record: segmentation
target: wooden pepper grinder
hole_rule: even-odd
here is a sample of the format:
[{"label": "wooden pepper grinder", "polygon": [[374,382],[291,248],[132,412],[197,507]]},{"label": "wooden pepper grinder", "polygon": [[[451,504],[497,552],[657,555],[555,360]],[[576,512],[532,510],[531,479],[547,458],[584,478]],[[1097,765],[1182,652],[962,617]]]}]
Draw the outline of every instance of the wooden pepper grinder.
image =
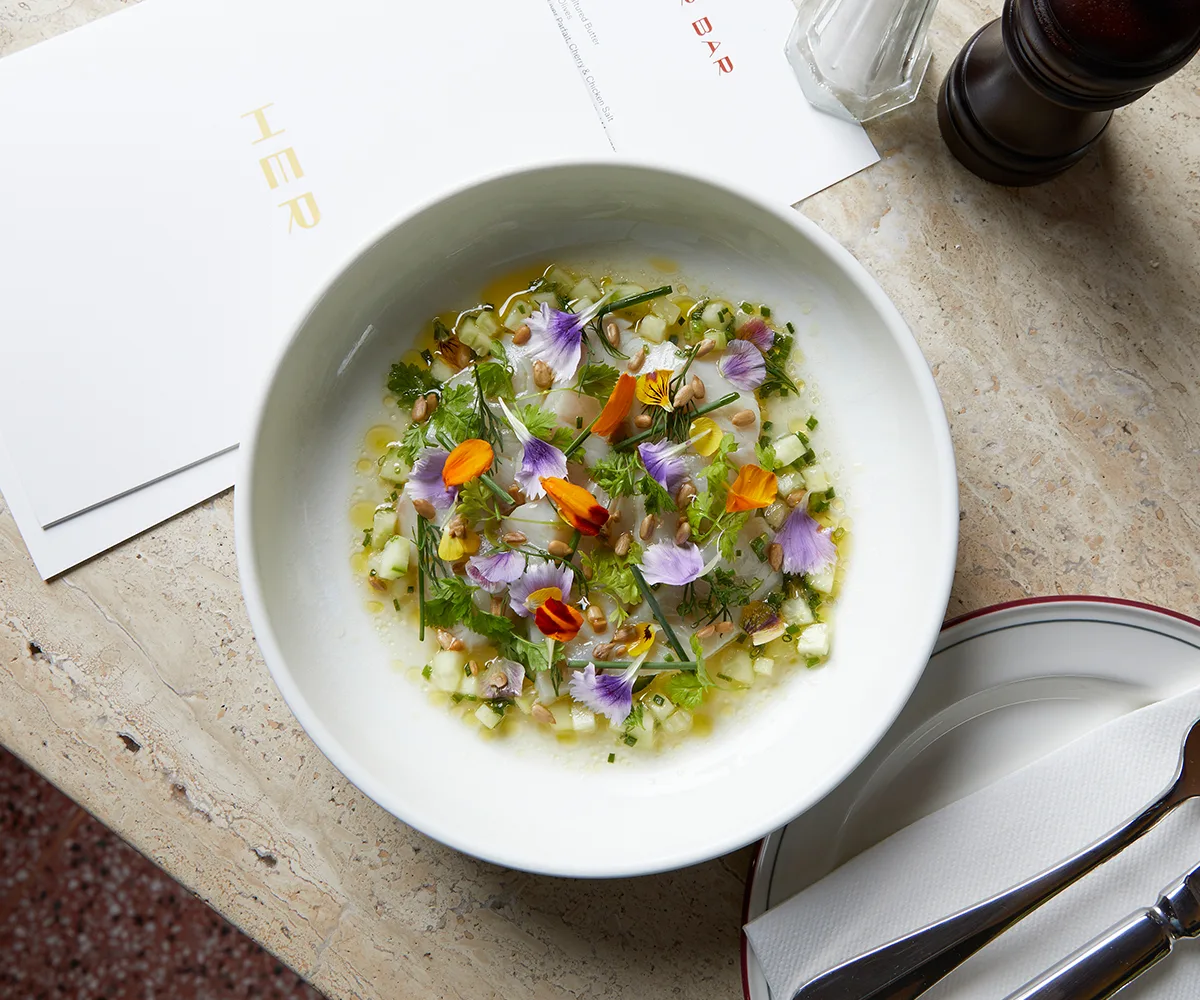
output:
[{"label": "wooden pepper grinder", "polygon": [[1004,185],[1031,185],[1051,179],[1077,162],[1098,139],[1112,116],[1112,110],[1137,100],[1158,83],[1184,66],[1200,47],[1200,0],[1006,0],[1001,18],[988,23],[969,40],[951,65],[938,98],[939,122],[943,139],[962,164],[984,179]]}]

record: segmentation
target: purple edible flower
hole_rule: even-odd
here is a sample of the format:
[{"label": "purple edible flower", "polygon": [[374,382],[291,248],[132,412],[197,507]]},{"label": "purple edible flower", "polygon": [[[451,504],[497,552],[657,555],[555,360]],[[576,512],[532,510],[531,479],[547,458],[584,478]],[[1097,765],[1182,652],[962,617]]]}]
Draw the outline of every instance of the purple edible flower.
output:
[{"label": "purple edible flower", "polygon": [[671,494],[675,494],[686,474],[686,466],[681,454],[687,449],[687,443],[673,444],[668,438],[656,443],[645,443],[638,446],[638,453],[648,474]]},{"label": "purple edible flower", "polygon": [[497,594],[522,575],[525,569],[525,558],[521,553],[511,550],[502,550],[483,555],[472,556],[467,562],[466,575],[474,584],[490,594]]},{"label": "purple edible flower", "polygon": [[633,687],[644,656],[634,660],[627,669],[620,674],[597,674],[594,664],[589,664],[581,671],[576,671],[570,678],[569,691],[573,699],[595,712],[606,716],[615,723],[622,724],[631,713]]},{"label": "purple edible flower", "polygon": [[831,538],[829,529],[823,529],[808,513],[803,505],[797,505],[775,537],[783,551],[783,572],[790,574],[803,574],[816,572],[828,566],[836,557],[836,548]]},{"label": "purple edible flower", "polygon": [[442,477],[443,468],[448,457],[448,452],[441,449],[429,449],[415,462],[406,487],[406,491],[412,499],[420,499],[428,501],[438,510],[447,510],[457,501],[458,487],[447,488]]},{"label": "purple edible flower", "polygon": [[566,478],[567,470],[566,457],[560,449],[532,435],[521,420],[512,413],[502,397],[499,402],[509,424],[523,446],[521,464],[514,477],[524,493],[530,500],[542,498],[547,494],[541,482],[542,478]]},{"label": "purple edible flower", "polygon": [[515,698],[520,695],[525,675],[524,665],[512,660],[498,657],[487,661],[480,676],[480,696],[486,699]]},{"label": "purple edible flower", "polygon": [[527,599],[536,592],[550,588],[557,588],[561,593],[561,600],[567,602],[573,581],[573,573],[568,567],[552,562],[543,561],[530,564],[529,569],[509,586],[509,601],[511,609],[522,617],[531,617],[534,610],[526,606]]},{"label": "purple edible flower", "polygon": [[680,546],[670,540],[649,545],[643,553],[640,565],[643,576],[648,584],[665,584],[673,586],[682,586],[692,582],[705,573],[705,566],[701,551],[697,545],[690,543]]},{"label": "purple edible flower", "polygon": [[721,375],[739,390],[752,391],[760,386],[765,379],[766,368],[762,354],[754,344],[746,340],[734,340],[728,344],[723,355],[716,365]]},{"label": "purple edible flower", "polygon": [[575,376],[581,360],[584,327],[597,313],[608,295],[579,314],[558,311],[543,303],[539,312],[533,314],[525,321],[530,331],[527,350],[530,358],[543,361],[550,367],[559,382],[571,379]]},{"label": "purple edible flower", "polygon": [[775,334],[761,318],[755,317],[746,322],[736,334],[737,338],[751,343],[764,354],[772,348],[774,342]]}]

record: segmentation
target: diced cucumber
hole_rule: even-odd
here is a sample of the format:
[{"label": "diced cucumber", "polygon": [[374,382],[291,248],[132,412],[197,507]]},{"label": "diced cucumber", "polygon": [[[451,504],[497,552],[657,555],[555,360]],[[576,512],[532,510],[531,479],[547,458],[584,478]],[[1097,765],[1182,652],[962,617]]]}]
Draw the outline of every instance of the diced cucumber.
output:
[{"label": "diced cucumber", "polygon": [[590,278],[585,277],[574,286],[570,292],[570,297],[574,299],[587,298],[593,301],[597,300],[601,294],[598,288]]},{"label": "diced cucumber", "polygon": [[498,713],[488,704],[484,703],[477,708],[474,714],[476,719],[486,728],[493,731],[503,720],[504,716]]},{"label": "diced cucumber", "polygon": [[534,293],[531,297],[534,302],[539,306],[543,304],[549,305],[553,308],[557,308],[559,302],[557,294],[552,291],[547,290]]},{"label": "diced cucumber", "polygon": [[711,330],[724,331],[731,329],[734,312],[729,303],[719,300],[712,300],[704,308],[701,317],[703,324]]},{"label": "diced cucumber", "polygon": [[692,713],[685,709],[679,707],[662,722],[662,727],[665,732],[674,735],[685,732],[691,729],[693,724],[693,718]]},{"label": "diced cucumber", "polygon": [[667,324],[662,318],[651,313],[642,318],[637,325],[636,333],[645,340],[652,343],[662,343],[666,338]]},{"label": "diced cucumber", "polygon": [[807,574],[805,578],[810,587],[823,594],[832,594],[835,580],[835,564],[831,564],[819,572]]},{"label": "diced cucumber", "polygon": [[755,674],[763,676],[771,676],[773,672],[774,660],[772,657],[762,656],[757,659],[753,660],[752,664]]},{"label": "diced cucumber", "polygon": [[583,298],[575,299],[569,302],[569,310],[577,314],[581,314],[587,312],[594,304],[594,300],[585,297]]},{"label": "diced cucumber", "polygon": [[557,290],[564,295],[568,294],[578,281],[576,278],[564,269],[558,266],[553,266],[544,279]]},{"label": "diced cucumber", "polygon": [[407,537],[400,535],[393,535],[385,544],[376,557],[376,575],[380,578],[386,580],[395,580],[407,573],[411,557],[412,544]]},{"label": "diced cucumber", "polygon": [[513,700],[518,708],[523,714],[527,715],[531,714],[533,704],[538,699],[534,689],[529,688]]},{"label": "diced cucumber", "polygon": [[[561,696],[555,693],[553,682],[549,671],[543,670],[533,674],[534,688],[537,700],[547,707],[552,704]],[[565,689],[565,683],[562,688]]]},{"label": "diced cucumber", "polygon": [[378,463],[378,473],[379,477],[393,483],[399,484],[405,482],[411,473],[411,465],[401,456],[399,446],[394,445],[389,447]]},{"label": "diced cucumber", "polygon": [[724,349],[728,344],[728,337],[724,331],[710,329],[706,332],[706,336],[714,341],[717,349]]},{"label": "diced cucumber", "polygon": [[432,657],[430,681],[436,689],[452,694],[457,692],[464,675],[464,668],[466,664],[466,654],[460,651],[440,650]]},{"label": "diced cucumber", "polygon": [[435,356],[434,360],[430,366],[430,375],[440,383],[447,381],[455,374],[454,369],[439,356]]},{"label": "diced cucumber", "polygon": [[817,623],[808,626],[801,632],[796,645],[797,654],[804,656],[823,656],[828,655],[830,648],[830,625],[826,623]]},{"label": "diced cucumber", "polygon": [[830,485],[826,472],[820,464],[815,464],[802,470],[802,473],[806,488],[812,492],[823,492],[829,489]]},{"label": "diced cucumber", "polygon": [[633,283],[613,283],[607,290],[611,292],[611,297],[610,301],[617,301],[644,293],[646,290],[643,286]]},{"label": "diced cucumber", "polygon": [[660,693],[655,693],[642,700],[647,710],[651,712],[660,723],[665,719],[674,711],[675,707],[674,703],[664,695]]},{"label": "diced cucumber", "polygon": [[504,318],[504,325],[511,330],[515,330],[524,323],[533,312],[534,308],[530,303],[522,299],[518,299],[512,304],[508,312]]},{"label": "diced cucumber", "polygon": [[810,606],[802,596],[784,600],[781,609],[783,616],[790,625],[801,625],[810,624],[815,620]]},{"label": "diced cucumber", "polygon": [[373,520],[371,540],[372,548],[377,551],[382,549],[387,541],[396,534],[398,521],[395,509],[391,504],[382,504],[376,508]]},{"label": "diced cucumber", "polygon": [[458,688],[458,693],[466,697],[479,697],[479,679],[477,675],[472,675],[464,668]]},{"label": "diced cucumber", "polygon": [[736,650],[719,669],[719,673],[738,683],[749,686],[754,683],[755,675],[749,654],[742,650]]},{"label": "diced cucumber", "polygon": [[650,308],[651,313],[663,320],[668,327],[676,324],[682,315],[682,309],[677,303],[665,297],[654,300]]},{"label": "diced cucumber", "polygon": [[636,739],[636,747],[641,748],[653,746],[654,741],[655,719],[651,713],[644,713],[641,722],[628,730],[629,735]]},{"label": "diced cucumber", "polygon": [[791,465],[804,454],[807,448],[797,435],[793,433],[779,438],[772,442],[777,465],[779,467]]},{"label": "diced cucumber", "polygon": [[475,315],[475,321],[476,327],[490,339],[494,338],[499,334],[500,328],[500,324],[493,310],[484,310]]},{"label": "diced cucumber", "polygon": [[456,331],[456,335],[461,342],[481,356],[487,356],[491,351],[492,340],[488,333],[483,329],[475,318],[468,317],[460,322]]},{"label": "diced cucumber", "polygon": [[799,472],[777,472],[777,482],[778,494],[785,497],[794,491],[804,489],[803,479]]},{"label": "diced cucumber", "polygon": [[596,726],[595,714],[584,706],[577,704],[572,704],[570,711],[573,729],[578,732],[590,732],[595,730]]}]

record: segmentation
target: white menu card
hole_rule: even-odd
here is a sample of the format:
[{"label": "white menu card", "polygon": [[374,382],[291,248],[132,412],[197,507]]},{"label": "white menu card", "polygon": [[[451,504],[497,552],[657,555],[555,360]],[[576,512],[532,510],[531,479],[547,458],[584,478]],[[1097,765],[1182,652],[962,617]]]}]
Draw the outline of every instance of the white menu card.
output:
[{"label": "white menu card", "polygon": [[629,152],[675,164],[694,163],[789,204],[875,161],[863,130],[809,108],[781,51],[794,10],[788,0],[462,0],[448,5],[399,0],[345,0],[334,7],[305,0],[147,0],[137,6],[0,61],[0,351],[5,377],[0,399],[0,486],[43,576],[53,575],[233,483],[231,458],[268,365],[301,306],[371,233],[413,206],[484,173],[550,158]]}]

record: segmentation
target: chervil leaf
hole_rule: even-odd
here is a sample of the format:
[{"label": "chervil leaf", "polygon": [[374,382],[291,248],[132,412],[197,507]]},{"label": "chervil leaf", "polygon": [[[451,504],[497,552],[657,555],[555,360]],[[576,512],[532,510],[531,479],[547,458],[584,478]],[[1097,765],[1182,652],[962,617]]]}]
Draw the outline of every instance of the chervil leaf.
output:
[{"label": "chervil leaf", "polygon": [[438,388],[440,384],[428,370],[412,364],[399,363],[392,365],[387,384],[389,391],[396,396],[400,406],[411,406],[418,397]]},{"label": "chervil leaf", "polygon": [[624,557],[615,554],[612,550],[597,548],[581,556],[582,565],[592,573],[588,583],[589,588],[602,591],[625,605],[636,605],[641,599],[641,592],[630,568],[641,557],[641,547],[634,543]]},{"label": "chervil leaf", "polygon": [[603,363],[587,363],[581,368],[578,375],[576,388],[579,392],[602,399],[607,399],[618,381],[620,373],[617,368]]},{"label": "chervil leaf", "polygon": [[501,363],[497,362],[486,362],[477,364],[477,372],[480,384],[486,397],[491,398],[502,397],[506,399],[511,399],[515,396],[511,370]]},{"label": "chervil leaf", "polygon": [[750,511],[725,514],[722,519],[721,532],[719,543],[719,551],[722,559],[728,562],[735,558],[736,543],[739,534],[749,518]]},{"label": "chervil leaf", "polygon": [[507,617],[491,614],[478,608],[473,601],[473,595],[477,589],[459,577],[451,575],[439,580],[431,595],[425,598],[425,626],[449,628],[462,624],[475,633],[493,640],[511,635],[513,624]]},{"label": "chervil leaf", "polygon": [[636,453],[632,451],[612,452],[593,466],[589,471],[591,477],[598,487],[607,494],[610,499],[635,495],[638,491],[639,479],[646,477],[637,460]]},{"label": "chervil leaf", "polygon": [[638,482],[638,489],[644,498],[645,508],[648,514],[659,514],[675,510],[675,503],[666,489],[649,475],[642,475]]},{"label": "chervil leaf", "polygon": [[427,445],[426,436],[426,424],[413,423],[403,433],[399,447],[399,453],[410,466],[414,463],[418,455]]},{"label": "chervil leaf", "polygon": [[431,420],[436,430],[457,444],[461,441],[479,436],[478,415],[476,409],[476,391],[473,384],[466,383],[447,387],[443,390],[438,407],[435,411]]}]

